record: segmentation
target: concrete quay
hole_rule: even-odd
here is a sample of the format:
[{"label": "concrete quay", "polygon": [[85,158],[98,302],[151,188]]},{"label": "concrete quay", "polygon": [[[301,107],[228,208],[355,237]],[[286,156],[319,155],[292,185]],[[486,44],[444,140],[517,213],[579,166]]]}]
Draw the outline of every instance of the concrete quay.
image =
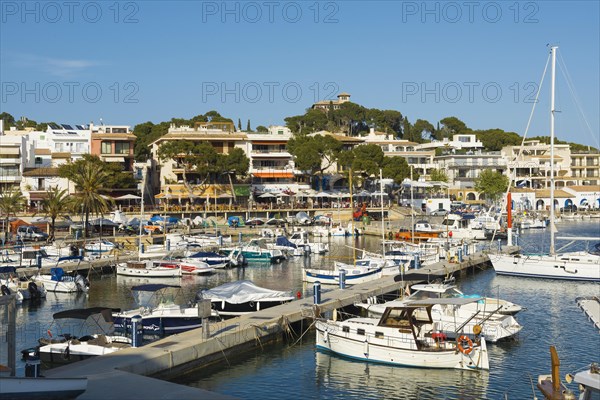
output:
[{"label": "concrete quay", "polygon": [[[221,362],[229,363],[228,359],[245,351],[263,347],[267,343],[280,340],[285,336],[297,338],[306,328],[310,328],[315,318],[321,315],[365,300],[371,297],[400,292],[405,284],[411,284],[471,268],[482,268],[489,260],[486,254],[480,253],[465,257],[461,263],[440,262],[418,270],[411,270],[402,276],[387,276],[374,281],[341,289],[323,286],[320,304],[315,305],[312,298],[306,298],[232,319],[210,324],[210,337],[204,340],[202,328],[170,336],[142,347],[122,350],[118,352],[49,370],[44,373],[49,377],[76,377],[87,376],[89,380],[88,389],[79,399],[100,399],[107,400],[128,397],[134,398],[195,399],[210,399],[227,398],[217,394],[158,380],[173,378],[208,365]],[[516,249],[504,248],[510,252]],[[107,390],[108,386],[115,390]]]}]

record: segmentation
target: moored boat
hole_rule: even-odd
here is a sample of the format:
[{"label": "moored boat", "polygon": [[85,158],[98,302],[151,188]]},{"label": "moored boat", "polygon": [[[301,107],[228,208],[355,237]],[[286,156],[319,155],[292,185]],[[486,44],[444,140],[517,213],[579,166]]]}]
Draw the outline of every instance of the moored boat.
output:
[{"label": "moored boat", "polygon": [[133,276],[154,277],[158,278],[163,277],[182,277],[182,272],[181,268],[172,268],[161,266],[160,263],[155,260],[143,260],[141,261],[131,261],[117,265],[117,275]]},{"label": "moored boat", "polygon": [[469,370],[489,370],[489,361],[485,339],[479,336],[474,340],[462,335],[455,341],[448,340],[436,328],[431,316],[431,308],[436,304],[445,304],[450,305],[461,304],[469,299],[441,299],[434,302],[430,301],[414,302],[400,306],[388,307],[381,318],[352,318],[344,321],[326,320],[320,319],[316,321],[316,336],[317,348],[334,352],[343,356],[365,361],[424,368],[451,368]]},{"label": "moored boat", "polygon": [[370,266],[350,265],[339,262],[334,262],[334,269],[329,270],[319,269],[303,269],[303,280],[310,283],[319,282],[323,284],[329,284],[338,285],[340,276],[344,270],[345,276],[345,282],[347,285],[358,284],[381,278],[383,273],[383,267],[379,266],[375,268],[371,268]]}]

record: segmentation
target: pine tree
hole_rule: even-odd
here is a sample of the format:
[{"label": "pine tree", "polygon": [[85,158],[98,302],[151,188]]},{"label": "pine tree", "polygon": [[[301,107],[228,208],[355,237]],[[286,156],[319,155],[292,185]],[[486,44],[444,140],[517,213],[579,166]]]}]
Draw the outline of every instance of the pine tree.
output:
[{"label": "pine tree", "polygon": [[247,125],[246,131],[248,132],[251,132],[252,131],[251,128],[250,121],[248,118]]},{"label": "pine tree", "polygon": [[238,126],[237,124],[238,128],[238,131],[241,131],[241,120],[242,119],[238,118]]}]

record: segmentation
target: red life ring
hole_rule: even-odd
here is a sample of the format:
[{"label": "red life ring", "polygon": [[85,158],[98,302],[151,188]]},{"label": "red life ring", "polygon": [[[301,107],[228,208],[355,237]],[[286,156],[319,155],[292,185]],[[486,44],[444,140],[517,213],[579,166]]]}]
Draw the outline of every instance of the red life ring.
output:
[{"label": "red life ring", "polygon": [[470,354],[473,350],[473,343],[471,339],[465,335],[462,335],[458,338],[457,343],[457,347],[460,352],[466,355]]}]

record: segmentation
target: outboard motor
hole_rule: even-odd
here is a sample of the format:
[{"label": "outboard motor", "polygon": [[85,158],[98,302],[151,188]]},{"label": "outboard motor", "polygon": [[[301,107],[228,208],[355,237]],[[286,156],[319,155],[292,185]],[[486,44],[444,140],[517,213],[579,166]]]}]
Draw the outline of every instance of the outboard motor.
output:
[{"label": "outboard motor", "polygon": [[75,282],[80,291],[85,292],[89,291],[90,284],[88,279],[79,274],[75,277]]},{"label": "outboard motor", "polygon": [[39,299],[41,297],[40,292],[36,283],[34,282],[29,282],[28,286],[28,290],[30,294],[31,298],[35,299]]},{"label": "outboard motor", "polygon": [[12,294],[10,289],[9,289],[7,285],[1,285],[0,287],[0,291],[2,295],[7,295],[7,296]]},{"label": "outboard motor", "polygon": [[79,249],[74,245],[70,245],[69,249],[70,251],[70,256],[78,256],[79,254]]}]

